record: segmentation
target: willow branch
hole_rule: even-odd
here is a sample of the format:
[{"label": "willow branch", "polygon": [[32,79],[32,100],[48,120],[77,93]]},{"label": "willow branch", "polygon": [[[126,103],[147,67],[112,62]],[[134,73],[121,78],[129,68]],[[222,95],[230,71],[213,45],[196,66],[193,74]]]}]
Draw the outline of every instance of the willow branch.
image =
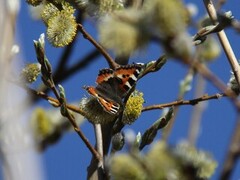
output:
[{"label": "willow branch", "polygon": [[[234,53],[229,42],[227,37],[223,29],[222,31],[221,31],[217,33],[218,37],[226,55],[233,72],[236,80],[240,88],[240,67],[237,58],[236,58]],[[211,0],[204,0],[204,3],[208,13],[213,22],[217,19],[217,16],[216,11],[213,4]]]},{"label": "willow branch", "polygon": [[85,32],[84,26],[83,28],[82,24],[79,23],[78,26],[79,31],[83,34],[84,38],[88,40],[98,49],[100,53],[104,56],[108,63],[110,68],[115,69],[119,66],[107,52],[100,44],[96,41],[95,40],[86,30]]},{"label": "willow branch", "polygon": [[[65,117],[69,120],[73,127],[75,131],[79,136],[90,151],[94,157],[99,161],[97,162],[102,162],[102,155],[101,157],[97,150],[94,148],[86,137],[78,126],[73,115],[67,110],[64,114]],[[66,106],[65,102],[60,103],[64,106]],[[60,102],[60,99],[59,100]]]},{"label": "willow branch", "polygon": [[220,99],[222,97],[227,96],[223,93],[217,93],[217,94],[209,96],[210,95],[204,95],[198,98],[190,100],[179,100],[168,103],[156,105],[146,106],[148,107],[143,107],[142,112],[150,110],[158,109],[162,109],[168,107],[184,105],[193,105],[191,106],[198,104],[199,102],[215,99]]},{"label": "willow branch", "polygon": [[[102,157],[100,155],[91,144],[89,141],[78,126],[78,125],[75,120],[74,116],[67,110],[64,116],[67,118],[72,125],[75,131],[79,136],[90,151],[95,158],[100,162],[102,161]],[[61,98],[59,98],[58,101],[60,102],[61,106],[63,105],[67,108],[65,100],[61,101]]]},{"label": "willow branch", "polygon": [[[52,105],[55,107],[60,107],[61,105],[61,104],[58,99],[52,98],[54,97],[49,96],[45,93],[41,91],[37,91],[28,87],[25,86],[24,88],[26,89],[28,93],[32,93],[30,94],[41,98],[46,100]],[[79,108],[79,107],[73,105],[67,104],[66,103],[66,107],[70,110],[77,113],[82,115],[83,116],[87,118],[87,113]]]},{"label": "willow branch", "polygon": [[[94,148],[90,143],[83,133],[82,132],[73,118],[69,113],[67,113],[67,117],[70,122],[74,128],[75,131],[83,141],[90,151],[99,162],[103,160],[102,159],[100,155]],[[48,101],[54,106],[56,107],[60,107],[62,104],[60,101],[60,100],[54,98],[47,95],[43,92],[39,92],[26,86],[20,86],[26,89],[28,93],[31,93],[32,95],[40,97]],[[67,104],[66,105],[67,109],[71,110],[72,111],[80,114],[87,118],[88,117],[86,113],[79,108],[75,106]]]}]

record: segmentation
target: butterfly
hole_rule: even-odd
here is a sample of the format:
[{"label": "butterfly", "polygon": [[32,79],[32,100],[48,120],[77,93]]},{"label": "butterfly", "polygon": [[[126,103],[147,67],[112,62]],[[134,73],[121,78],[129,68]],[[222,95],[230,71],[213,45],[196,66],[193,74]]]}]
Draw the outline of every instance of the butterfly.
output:
[{"label": "butterfly", "polygon": [[123,104],[122,99],[125,97],[135,84],[138,79],[138,78],[143,66],[140,64],[131,64],[133,65],[129,65],[121,66],[115,70],[108,68],[100,70],[97,78],[96,81],[97,86],[96,87],[90,86],[86,86],[84,87],[90,95],[91,95],[96,98],[105,111],[111,114],[115,115],[119,113],[120,108]]}]

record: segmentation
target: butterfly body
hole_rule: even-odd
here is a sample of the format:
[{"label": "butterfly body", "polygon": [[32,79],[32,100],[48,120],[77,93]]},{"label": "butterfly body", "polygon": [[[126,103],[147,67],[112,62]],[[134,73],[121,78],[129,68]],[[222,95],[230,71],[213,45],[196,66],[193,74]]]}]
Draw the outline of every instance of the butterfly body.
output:
[{"label": "butterfly body", "polygon": [[131,65],[121,66],[115,70],[111,69],[104,69],[100,70],[96,81],[97,85],[96,87],[90,86],[85,87],[89,94],[97,98],[98,102],[99,102],[105,111],[111,114],[118,114],[118,113],[120,109],[123,104],[122,100],[127,94],[130,90],[135,84],[142,68],[142,66],[138,64],[135,64]]}]

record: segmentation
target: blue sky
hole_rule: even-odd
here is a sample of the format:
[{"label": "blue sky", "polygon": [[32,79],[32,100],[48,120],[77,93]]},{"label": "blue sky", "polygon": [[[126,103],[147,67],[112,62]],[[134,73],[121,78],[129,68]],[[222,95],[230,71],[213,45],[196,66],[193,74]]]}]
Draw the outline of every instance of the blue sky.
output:
[{"label": "blue sky", "polygon": [[[236,113],[230,101],[223,97],[222,99],[209,101],[206,104],[207,107],[203,114],[201,125],[201,129],[197,144],[197,147],[210,152],[219,163],[218,169],[213,178],[216,179],[228,147],[229,141],[235,125],[236,117]],[[41,155],[47,180],[56,179],[60,180],[69,179],[85,179],[87,166],[91,157],[90,153],[75,133],[68,133],[55,145],[50,147]],[[187,71],[186,67],[174,61],[169,61],[160,72],[154,73],[139,81],[137,88],[143,92],[146,101],[145,105],[157,104],[170,102],[176,99],[180,80],[183,79]],[[21,1],[21,10],[17,22],[17,34],[20,41],[24,60],[34,62],[36,57],[33,45],[33,39],[38,39],[40,34],[46,31],[46,29],[42,22],[32,20],[25,1]],[[81,87],[85,85],[94,85],[98,70],[107,66],[106,62],[103,58],[99,58],[98,60],[88,66],[83,70],[75,74],[72,78],[65,81],[62,84],[65,88],[68,101],[73,102],[79,102],[81,98],[87,94]],[[187,138],[188,129],[193,106],[181,106],[170,139],[170,143],[174,144],[182,140]],[[217,76],[227,83],[230,75],[230,67],[223,52],[220,57],[210,64],[209,67]],[[143,132],[160,116],[161,111],[156,110],[154,111],[144,112],[138,121],[131,126],[125,127],[133,129],[136,132]],[[82,37],[78,35],[77,45],[70,59],[70,64],[72,64],[87,53],[94,47]],[[142,53],[132,58],[130,62],[141,62],[145,63],[151,60],[158,58],[160,49],[156,45],[152,45]],[[239,47],[240,37],[235,31],[228,29],[226,32],[237,58],[240,54]],[[46,53],[54,68],[61,54],[62,48],[55,49],[48,44],[46,46]],[[240,19],[240,4],[237,0],[227,1],[222,10],[231,10],[236,19]],[[94,145],[94,135],[92,126],[87,122],[80,127]],[[86,30],[96,38],[96,33],[94,21],[84,24]],[[201,17],[206,12],[202,1],[191,1],[195,3],[199,11],[197,18]],[[206,92],[210,95],[220,92],[212,85],[207,83]],[[240,162],[236,168],[233,179],[240,179]],[[187,94],[185,98],[189,99],[193,98],[194,89]],[[41,107],[51,108],[46,101],[39,103]],[[185,2],[191,2],[190,0]]]}]

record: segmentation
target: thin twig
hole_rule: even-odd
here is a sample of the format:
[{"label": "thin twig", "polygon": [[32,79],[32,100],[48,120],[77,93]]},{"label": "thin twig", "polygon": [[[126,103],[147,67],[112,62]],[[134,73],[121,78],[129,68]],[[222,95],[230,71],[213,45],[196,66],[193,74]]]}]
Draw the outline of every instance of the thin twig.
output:
[{"label": "thin twig", "polygon": [[108,63],[110,68],[115,69],[119,66],[107,52],[100,44],[96,41],[95,40],[86,30],[85,32],[84,26],[83,28],[82,24],[79,23],[78,26],[79,31],[83,34],[84,38],[90,41],[101,53],[105,58],[106,59]]},{"label": "thin twig", "polygon": [[78,126],[73,116],[68,112],[67,111],[65,118],[66,116],[68,120],[69,120],[73,127],[75,131],[79,136],[85,144],[95,158],[100,162],[102,162],[102,155],[101,157],[97,150],[94,148],[86,137]]},{"label": "thin twig", "polygon": [[61,97],[61,92],[59,96],[59,94],[57,89],[54,84],[55,83],[52,83],[51,88],[56,96],[56,94],[60,97],[57,97],[58,101],[61,103],[59,104],[65,108],[64,115],[61,110],[62,115],[66,117],[69,120],[73,127],[75,131],[79,136],[85,144],[92,154],[98,161],[102,161],[102,158],[92,145],[90,143],[78,126],[78,125],[75,120],[74,116],[68,111],[66,104],[66,100],[65,95]]},{"label": "thin twig", "polygon": [[[236,58],[234,53],[229,42],[227,37],[224,31],[224,30],[221,31],[217,33],[217,34],[221,44],[224,50],[228,60],[230,64],[236,80],[240,88],[240,67],[237,58]],[[204,3],[209,15],[214,23],[217,18],[217,16],[216,11],[213,4],[211,0],[204,0]]]},{"label": "thin twig", "polygon": [[[102,159],[100,155],[94,148],[90,143],[83,133],[82,132],[78,126],[76,122],[70,114],[71,113],[67,113],[67,117],[72,125],[75,131],[83,141],[88,148],[94,156],[98,161],[102,161]],[[43,92],[39,92],[26,86],[20,86],[26,89],[27,91],[28,92],[34,95],[42,98],[49,101],[51,104],[57,107],[61,106],[60,100],[53,98],[47,95]],[[82,115],[87,118],[87,114],[79,108],[72,105],[65,104],[68,109],[78,113]]]},{"label": "thin twig", "polygon": [[218,99],[222,97],[227,96],[223,93],[218,93],[210,96],[208,95],[204,95],[198,98],[190,100],[181,100],[175,101],[168,103],[156,105],[146,106],[148,107],[143,107],[142,112],[155,109],[162,109],[168,107],[184,105],[195,105],[199,103],[200,102],[214,99]]},{"label": "thin twig", "polygon": [[[47,100],[50,104],[56,107],[60,107],[61,105],[61,103],[56,99],[50,96],[49,96],[45,93],[41,91],[37,91],[26,86],[20,86],[22,87],[26,90],[27,90],[28,93],[31,93],[31,95],[37,96],[42,98],[43,99]],[[88,117],[87,113],[78,107],[70,104],[66,104],[66,107],[70,110],[79,114],[80,114],[85,117],[88,118]]]},{"label": "thin twig", "polygon": [[239,159],[240,155],[240,115],[238,115],[236,122],[236,124],[233,136],[226,156],[224,161],[223,166],[220,177],[221,180],[232,179],[230,178],[235,166],[236,166],[237,160]]}]

